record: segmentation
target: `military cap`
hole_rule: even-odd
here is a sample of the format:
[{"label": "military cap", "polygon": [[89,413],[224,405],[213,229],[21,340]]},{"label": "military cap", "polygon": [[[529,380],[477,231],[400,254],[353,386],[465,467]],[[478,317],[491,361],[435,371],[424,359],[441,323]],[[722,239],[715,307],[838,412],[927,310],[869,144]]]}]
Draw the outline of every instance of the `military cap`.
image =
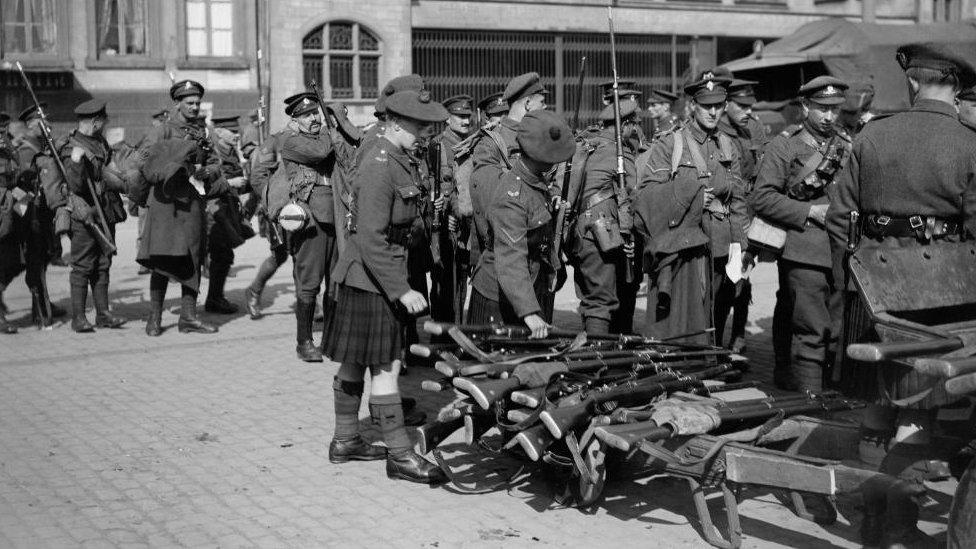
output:
[{"label": "military cap", "polygon": [[869,107],[873,100],[875,92],[874,87],[870,84],[862,84],[851,87],[845,91],[845,100],[841,107],[841,111],[852,112],[856,112]]},{"label": "military cap", "polygon": [[845,100],[845,91],[849,86],[840,79],[827,75],[814,78],[799,88],[798,95],[816,103],[824,105],[837,105],[842,104]]},{"label": "military cap", "polygon": [[970,87],[962,90],[957,96],[958,99],[962,101],[976,102],[976,89]]},{"label": "military cap", "polygon": [[97,116],[106,114],[106,105],[105,101],[91,99],[81,103],[74,108],[73,113],[80,118],[92,118]]},{"label": "military cap", "polygon": [[[618,94],[620,97],[633,96],[640,96],[644,94],[637,88],[636,82],[632,80],[618,80]],[[602,91],[602,97],[606,100],[612,99],[613,91],[613,81],[609,80],[598,85]]]},{"label": "military cap", "polygon": [[940,71],[944,74],[954,74],[963,88],[970,88],[976,85],[976,69],[964,58],[952,49],[950,45],[930,42],[904,45],[898,48],[896,55],[896,59],[904,71],[910,68],[925,68]]},{"label": "military cap", "polygon": [[296,117],[318,109],[319,105],[318,98],[316,94],[309,92],[302,92],[288,97],[284,101],[286,105],[285,114],[292,117]]},{"label": "military cap", "polygon": [[728,95],[730,100],[735,102],[740,105],[747,106],[755,105],[756,101],[755,92],[753,86],[759,83],[755,81],[740,79],[733,79],[728,86]]},{"label": "military cap", "polygon": [[381,115],[386,113],[385,99],[397,92],[409,90],[419,91],[425,88],[423,78],[417,74],[409,74],[396,77],[392,79],[385,85],[376,101],[374,109],[376,114]]},{"label": "military cap", "polygon": [[[19,120],[25,123],[34,118],[39,116],[37,105],[31,104],[20,112],[18,116]],[[40,102],[40,107],[46,110],[49,105],[45,102]]]},{"label": "military cap", "polygon": [[553,164],[569,160],[573,155],[576,149],[576,144],[572,131],[563,119],[552,111],[533,111],[526,114],[518,126],[516,133],[516,140],[523,153],[536,161]]},{"label": "military cap", "polygon": [[464,94],[456,95],[442,101],[443,106],[447,109],[450,114],[465,116],[470,116],[473,112],[472,105],[473,99],[471,96]]},{"label": "military cap", "polygon": [[547,94],[548,92],[540,82],[540,77],[538,73],[534,72],[530,72],[512,78],[503,92],[502,99],[506,101],[510,104],[515,101],[534,94]]},{"label": "military cap", "polygon": [[169,113],[169,109],[166,107],[161,107],[155,111],[151,114],[151,118],[155,119],[164,117]]},{"label": "military cap", "polygon": [[10,115],[6,112],[2,111],[0,111],[0,124],[8,123],[11,119]]},{"label": "military cap", "polygon": [[229,116],[211,117],[211,122],[215,128],[223,128],[235,132],[240,130],[240,117],[236,115],[227,115]]},{"label": "military cap", "polygon": [[727,87],[731,80],[730,78],[718,75],[710,70],[701,72],[697,80],[685,86],[684,91],[697,103],[703,105],[711,105],[725,102],[727,98]]},{"label": "military cap", "polygon": [[440,103],[433,101],[428,90],[407,90],[394,93],[386,99],[386,106],[387,112],[422,122],[445,122],[449,116],[446,108]]},{"label": "military cap", "polygon": [[[629,118],[637,118],[639,114],[638,104],[634,101],[624,101],[620,103],[620,118],[623,121]],[[603,122],[612,122],[614,119],[614,105],[611,103],[603,108],[599,115],[600,120]]]},{"label": "military cap", "polygon": [[183,80],[173,84],[170,89],[170,97],[175,101],[180,101],[182,98],[190,96],[203,96],[205,91],[204,87],[198,82],[191,80]]},{"label": "military cap", "polygon": [[672,103],[678,99],[678,95],[669,91],[658,89],[653,89],[649,95],[647,101],[649,104]]},{"label": "military cap", "polygon": [[478,104],[478,109],[489,115],[498,115],[506,113],[510,110],[508,104],[502,97],[504,92],[496,92],[482,99]]}]

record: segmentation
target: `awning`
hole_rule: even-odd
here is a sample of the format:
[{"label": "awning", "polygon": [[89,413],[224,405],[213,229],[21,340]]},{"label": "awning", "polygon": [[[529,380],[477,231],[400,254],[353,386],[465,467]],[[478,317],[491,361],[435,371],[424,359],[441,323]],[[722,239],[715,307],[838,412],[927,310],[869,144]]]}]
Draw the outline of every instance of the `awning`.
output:
[{"label": "awning", "polygon": [[727,68],[734,73],[739,72],[771,67],[790,65],[813,61],[819,61],[821,57],[820,55],[809,56],[805,55],[771,55],[758,57],[754,55],[748,57],[733,61],[724,64],[723,67]]}]

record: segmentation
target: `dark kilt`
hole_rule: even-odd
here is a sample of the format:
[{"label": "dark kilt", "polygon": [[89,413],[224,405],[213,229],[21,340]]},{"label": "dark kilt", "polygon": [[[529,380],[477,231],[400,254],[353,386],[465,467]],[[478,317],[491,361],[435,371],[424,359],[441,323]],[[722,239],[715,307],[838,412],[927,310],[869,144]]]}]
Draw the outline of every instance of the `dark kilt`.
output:
[{"label": "dark kilt", "polygon": [[498,302],[489,299],[476,290],[472,290],[467,319],[467,323],[473,325],[485,325],[493,323],[500,323],[503,319],[500,307]]},{"label": "dark kilt", "polygon": [[397,317],[388,301],[380,294],[343,285],[339,285],[337,301],[333,314],[327,316],[324,332],[325,341],[323,348],[325,356],[338,363],[366,366],[385,365],[402,358],[404,341],[404,323]]}]

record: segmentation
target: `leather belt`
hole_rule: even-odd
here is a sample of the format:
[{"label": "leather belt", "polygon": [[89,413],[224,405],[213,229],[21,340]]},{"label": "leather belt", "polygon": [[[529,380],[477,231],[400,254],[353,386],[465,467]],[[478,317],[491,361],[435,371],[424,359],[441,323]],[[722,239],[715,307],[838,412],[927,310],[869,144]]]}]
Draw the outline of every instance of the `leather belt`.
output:
[{"label": "leather belt", "polygon": [[599,204],[616,196],[612,189],[604,189],[597,192],[585,199],[583,209],[585,211],[593,208]]},{"label": "leather belt", "polygon": [[875,238],[896,237],[913,237],[923,241],[953,235],[961,234],[962,225],[958,222],[930,216],[914,215],[902,218],[874,214],[866,216],[864,231],[867,236]]}]

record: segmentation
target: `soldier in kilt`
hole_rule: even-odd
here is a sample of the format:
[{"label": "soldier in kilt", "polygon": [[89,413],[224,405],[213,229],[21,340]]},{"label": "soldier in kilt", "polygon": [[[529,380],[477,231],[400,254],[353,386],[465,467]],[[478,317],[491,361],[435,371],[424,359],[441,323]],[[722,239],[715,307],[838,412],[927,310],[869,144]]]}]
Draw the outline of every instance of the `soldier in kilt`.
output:
[{"label": "soldier in kilt", "polygon": [[[435,123],[446,121],[448,115],[443,106],[431,99],[428,91],[399,91],[386,98],[387,122],[383,133],[361,161],[352,184],[354,222],[348,242],[335,267],[333,277],[339,285],[335,313],[327,318],[323,348],[330,359],[341,364],[334,381],[336,428],[329,450],[330,462],[341,463],[353,460],[376,460],[386,458],[388,477],[433,485],[445,481],[447,476],[440,468],[415,453],[404,425],[404,412],[398,385],[406,327],[428,308],[424,295],[410,287],[407,258],[412,246],[426,243],[421,212],[429,196],[425,193],[416,161],[409,154],[422,140],[432,136]],[[364,442],[358,432],[358,417],[367,369],[371,375],[370,410],[382,432],[388,450]]]}]

